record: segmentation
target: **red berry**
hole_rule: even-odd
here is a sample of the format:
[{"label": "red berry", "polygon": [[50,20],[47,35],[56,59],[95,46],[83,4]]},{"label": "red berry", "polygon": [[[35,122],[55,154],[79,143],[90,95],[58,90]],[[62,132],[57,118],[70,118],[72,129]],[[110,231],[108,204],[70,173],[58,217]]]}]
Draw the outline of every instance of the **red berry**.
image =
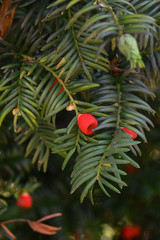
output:
[{"label": "red berry", "polygon": [[124,240],[131,240],[135,238],[140,236],[141,234],[141,227],[138,225],[126,225],[122,228],[121,235]]},{"label": "red berry", "polygon": [[129,129],[122,127],[120,128],[126,132],[126,133],[130,134],[132,139],[136,138],[137,136],[137,134],[133,131]]},{"label": "red berry", "polygon": [[77,228],[75,234],[74,232],[73,236],[75,240],[80,240],[82,235],[83,234],[81,229],[79,228]]},{"label": "red berry", "polygon": [[[59,79],[55,79],[54,83],[52,84],[49,90],[50,91],[54,85],[58,80]],[[63,91],[64,87],[62,87],[57,95],[58,95]],[[62,81],[64,84],[66,83],[62,80]]]},{"label": "red berry", "polygon": [[129,174],[132,174],[136,172],[137,170],[137,168],[130,164],[129,164],[125,167],[125,171]]},{"label": "red berry", "polygon": [[78,118],[78,125],[80,129],[84,134],[89,135],[93,133],[95,132],[91,130],[99,125],[98,124],[98,123],[95,117],[94,118],[91,114],[83,113],[85,114],[81,114]]},{"label": "red berry", "polygon": [[21,194],[17,200],[16,203],[19,207],[26,208],[31,208],[32,206],[33,201],[31,195],[29,193],[25,192]]}]

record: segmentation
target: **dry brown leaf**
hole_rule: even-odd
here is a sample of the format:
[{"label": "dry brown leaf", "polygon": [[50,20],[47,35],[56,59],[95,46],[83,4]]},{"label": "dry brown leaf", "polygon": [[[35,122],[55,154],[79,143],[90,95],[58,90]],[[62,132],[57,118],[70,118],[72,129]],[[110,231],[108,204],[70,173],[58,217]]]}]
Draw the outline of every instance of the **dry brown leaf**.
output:
[{"label": "dry brown leaf", "polygon": [[3,224],[1,224],[1,226],[5,231],[8,235],[10,235],[11,238],[16,239],[15,235]]},{"label": "dry brown leaf", "polygon": [[61,227],[56,227],[46,224],[42,223],[38,223],[39,225],[40,226],[51,231],[57,231],[61,229]]},{"label": "dry brown leaf", "polygon": [[122,75],[124,71],[124,69],[118,68],[118,65],[119,57],[118,57],[114,59],[110,62],[110,70],[111,74],[115,75],[116,76]]},{"label": "dry brown leaf", "polygon": [[0,6],[0,38],[1,40],[5,38],[8,31],[12,25],[13,20],[16,9],[17,6],[13,7],[9,12],[7,15],[7,12],[10,7],[12,3],[12,0],[3,0],[2,4]]},{"label": "dry brown leaf", "polygon": [[66,107],[67,112],[68,111],[72,111],[76,109],[75,108],[74,105],[70,104]]},{"label": "dry brown leaf", "polygon": [[57,233],[56,231],[52,231],[45,228],[40,225],[42,223],[38,223],[33,221],[28,221],[29,226],[35,231],[40,233],[43,234],[49,235],[53,235]]}]

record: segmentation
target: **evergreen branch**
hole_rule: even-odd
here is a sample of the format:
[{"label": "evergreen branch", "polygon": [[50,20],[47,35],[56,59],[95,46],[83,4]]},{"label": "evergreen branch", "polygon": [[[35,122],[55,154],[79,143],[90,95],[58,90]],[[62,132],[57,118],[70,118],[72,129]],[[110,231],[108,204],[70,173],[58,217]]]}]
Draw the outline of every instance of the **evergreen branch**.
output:
[{"label": "evergreen branch", "polygon": [[[118,193],[121,192],[113,185],[117,183],[120,188],[126,185],[120,177],[127,174],[121,169],[121,165],[129,163],[136,167],[140,166],[126,154],[130,152],[136,155],[142,153],[138,147],[139,141],[134,141],[124,129],[132,130],[140,138],[147,142],[144,130],[148,131],[153,124],[145,113],[156,113],[147,102],[147,96],[154,98],[154,94],[148,89],[146,82],[159,80],[160,61],[159,50],[159,2],[146,0],[142,2],[133,0],[129,1],[123,0],[114,1],[108,0],[84,1],[74,0],[68,2],[64,0],[58,0],[49,4],[46,16],[44,16],[46,5],[45,1],[38,9],[36,0],[29,0],[25,4],[22,0],[18,0],[19,7],[15,15],[15,21],[5,41],[0,41],[1,47],[0,63],[2,67],[0,85],[1,94],[0,99],[0,125],[12,110],[14,117],[13,122],[14,130],[19,133],[17,139],[21,145],[27,141],[26,156],[33,154],[32,163],[37,162],[39,170],[42,165],[45,172],[46,171],[50,153],[61,155],[64,159],[62,166],[63,171],[71,158],[75,159],[71,181],[72,187],[71,192],[82,186],[81,202],[88,193],[93,203],[92,191],[97,182],[102,191],[109,196],[108,188]],[[118,57],[117,40],[124,35],[134,34],[138,46],[142,53],[143,60],[146,66],[139,75],[137,62],[141,68],[143,64],[138,51],[130,51],[127,60],[133,60],[131,66],[136,67],[135,71],[129,69],[129,64],[123,56]],[[97,117],[98,125],[94,130],[94,134],[90,136],[85,135],[77,126],[78,113],[90,113]],[[56,116],[70,104],[76,114],[64,128],[57,127]],[[32,229],[37,229],[35,222]],[[25,7],[33,3],[33,7]],[[3,225],[3,230],[9,231]],[[105,74],[110,69],[110,74]],[[18,130],[21,125],[21,132]],[[126,49],[126,44],[122,50]]]},{"label": "evergreen branch", "polygon": [[113,10],[113,9],[109,4],[107,0],[102,1],[104,0],[98,0],[98,4],[107,12],[108,12],[112,15],[115,25],[117,25],[119,30],[119,35],[118,33],[119,37],[123,34],[123,29],[121,25],[117,16]]},{"label": "evergreen branch", "polygon": [[[126,155],[122,154],[131,150],[135,152],[134,145],[139,153],[139,149],[136,144],[141,143],[137,141],[134,141],[125,133],[120,128],[124,127],[129,129],[137,133],[141,137],[145,140],[145,135],[132,125],[128,125],[133,124],[133,120],[130,122],[128,118],[126,121],[120,117],[125,115],[123,115],[124,107],[123,108],[125,94],[124,93],[127,88],[130,92],[134,89],[130,88],[127,80],[121,83],[114,83],[115,80],[111,78],[99,80],[99,83],[107,84],[106,91],[104,86],[99,88],[94,91],[93,98],[97,98],[93,103],[99,104],[106,101],[108,106],[108,98],[110,102],[110,96],[113,96],[117,95],[118,96],[111,99],[116,107],[113,110],[108,107],[106,108],[107,112],[111,111],[111,115],[108,116],[108,118],[102,117],[103,122],[102,126],[103,132],[96,136],[101,139],[105,139],[104,141],[100,140],[98,146],[97,144],[93,145],[87,144],[81,148],[81,150],[76,160],[76,163],[73,169],[72,176],[72,182],[71,180],[72,188],[71,193],[73,193],[80,185],[85,184],[85,186],[81,196],[81,201],[86,196],[88,192],[97,180],[100,187],[105,194],[109,195],[105,188],[105,187],[109,187],[114,191],[118,191],[113,185],[108,182],[108,180],[117,183],[119,186],[121,188],[126,185],[121,179],[121,175],[125,175],[126,173],[117,168],[117,164],[125,164],[127,161],[137,167],[138,165],[131,159]],[[130,106],[130,101],[135,101],[133,100],[142,101],[134,95],[132,99],[128,97],[127,98],[126,106]],[[112,135],[111,139],[106,141],[107,135],[104,135],[104,131],[110,135]],[[138,85],[136,86],[137,92],[141,83],[143,82],[137,81]],[[95,130],[97,131],[101,129],[101,124]],[[139,123],[134,120],[134,124],[139,125]],[[147,111],[151,111],[153,110],[147,107]],[[89,186],[89,182],[94,183]],[[103,93],[105,97],[103,102]],[[147,90],[146,93],[150,94]],[[101,110],[104,111],[105,107]],[[99,98],[95,97],[99,95]],[[144,123],[143,127],[146,126]],[[108,94],[110,90],[110,95]],[[134,79],[136,83],[135,77]],[[144,87],[143,90],[140,91],[144,91]]]},{"label": "evergreen branch", "polygon": [[131,5],[133,3],[135,8],[138,13],[143,13],[149,16],[155,17],[155,18],[159,17],[159,11],[158,11],[160,4],[158,1],[151,1],[147,0],[143,1],[140,5],[139,1],[136,1],[136,2],[133,0],[131,1]]},{"label": "evergreen branch", "polygon": [[74,107],[77,117],[79,114],[79,113],[77,109],[77,107],[75,101],[72,96],[70,92],[65,85],[62,80],[63,79],[58,78],[57,74],[50,68],[44,64],[40,61],[39,60],[39,64],[44,67],[47,71],[52,73],[52,74],[59,82],[63,87],[69,98]]}]

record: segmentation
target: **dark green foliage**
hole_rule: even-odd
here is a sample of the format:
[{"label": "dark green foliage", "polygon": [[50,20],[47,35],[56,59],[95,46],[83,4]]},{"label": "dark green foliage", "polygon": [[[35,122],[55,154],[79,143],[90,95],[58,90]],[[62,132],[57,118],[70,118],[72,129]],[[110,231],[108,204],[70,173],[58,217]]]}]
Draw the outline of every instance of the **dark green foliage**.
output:
[{"label": "dark green foliage", "polygon": [[23,149],[21,146],[17,148],[17,145],[14,140],[14,136],[12,132],[8,130],[10,127],[8,119],[7,118],[5,122],[5,126],[1,127],[0,132],[0,166],[1,164],[0,170],[0,174],[1,178],[0,179],[0,214],[1,214],[7,210],[7,203],[5,200],[14,196],[15,200],[22,192],[29,192],[31,193],[35,191],[36,188],[40,186],[40,183],[33,177],[28,177],[30,173],[32,168],[31,164],[27,158],[24,159],[23,153]]},{"label": "dark green foliage", "polygon": [[[132,159],[132,155],[142,154],[138,145],[142,141],[147,142],[144,129],[148,131],[153,124],[147,115],[156,113],[148,103],[149,97],[154,98],[154,94],[150,89],[150,85],[159,81],[159,72],[160,60],[159,51],[160,47],[159,36],[159,1],[126,1],[122,0],[68,1],[64,0],[52,1],[16,1],[12,3],[18,5],[12,26],[5,40],[0,40],[0,76],[0,126],[5,125],[6,116],[10,115],[10,125],[13,121],[13,127],[10,127],[10,131],[15,130],[15,140],[26,147],[26,157],[31,156],[33,164],[37,164],[39,170],[43,164],[43,170],[46,172],[49,159],[52,154],[59,154],[64,158],[62,169],[67,168],[68,163],[73,157],[72,186],[71,192],[82,186],[81,202],[88,193],[93,203],[94,186],[98,185],[104,193],[110,196],[110,189],[118,193],[126,185],[121,176],[126,175],[122,165],[129,163],[136,167],[140,166]],[[141,70],[137,63],[136,69],[131,68],[132,64],[118,51],[118,40],[124,34],[132,34],[136,39],[145,67]],[[98,126],[93,135],[89,136],[84,135],[77,126],[78,114],[89,113],[95,116],[98,121]],[[70,104],[74,106],[75,111],[70,120],[65,126],[59,126],[57,119],[63,111],[63,122],[69,115],[65,108]],[[128,128],[138,134],[138,140],[132,140],[128,134],[123,131],[122,127]],[[58,81],[52,86],[56,78]]]}]

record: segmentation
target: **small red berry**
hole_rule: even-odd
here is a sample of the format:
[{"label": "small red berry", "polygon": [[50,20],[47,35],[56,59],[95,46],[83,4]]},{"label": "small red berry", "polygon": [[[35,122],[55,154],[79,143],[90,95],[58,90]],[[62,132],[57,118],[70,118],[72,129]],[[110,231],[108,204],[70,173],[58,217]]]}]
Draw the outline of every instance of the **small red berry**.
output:
[{"label": "small red berry", "polygon": [[95,117],[90,114],[86,113],[82,114],[78,117],[78,125],[80,129],[84,134],[89,135],[93,133],[95,132],[91,130],[99,125],[98,124],[98,123]]},{"label": "small red berry", "polygon": [[140,236],[141,234],[141,227],[138,225],[126,225],[122,228],[121,235],[124,240],[131,240],[135,238]]},{"label": "small red berry", "polygon": [[33,201],[31,195],[29,193],[25,192],[21,194],[17,200],[16,203],[19,207],[26,208],[31,208],[32,206]]},{"label": "small red berry", "polygon": [[[59,79],[55,79],[55,80],[51,86],[49,90],[50,91],[54,85],[58,80]],[[64,87],[62,87],[57,95],[58,95],[63,91]],[[62,81],[64,84],[66,83],[62,80]]]},{"label": "small red berry", "polygon": [[130,164],[127,164],[125,168],[125,170],[128,174],[132,174],[136,172],[137,170],[137,168]]},{"label": "small red berry", "polygon": [[132,139],[136,138],[137,137],[137,133],[136,133],[133,131],[129,129],[122,127],[120,128],[126,132],[126,133],[130,134]]},{"label": "small red berry", "polygon": [[78,227],[73,235],[74,239],[76,240],[80,240],[83,234],[82,230],[79,228]]}]

